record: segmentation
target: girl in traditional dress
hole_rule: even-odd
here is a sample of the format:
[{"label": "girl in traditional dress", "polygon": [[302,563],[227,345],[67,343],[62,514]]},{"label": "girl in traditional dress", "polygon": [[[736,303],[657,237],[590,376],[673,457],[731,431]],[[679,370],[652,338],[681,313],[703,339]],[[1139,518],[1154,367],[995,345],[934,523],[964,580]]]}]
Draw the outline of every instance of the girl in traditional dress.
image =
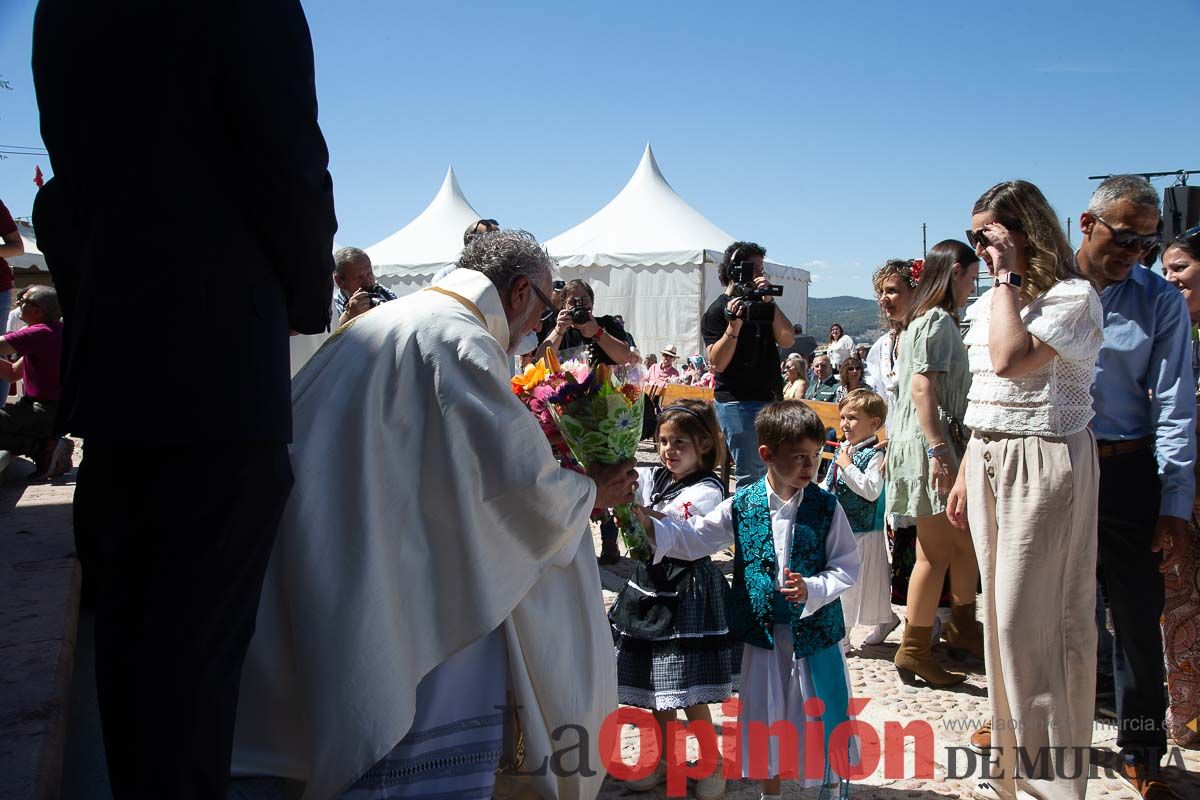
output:
[{"label": "girl in traditional dress", "polygon": [[[666,742],[666,724],[676,719],[678,709],[683,709],[688,721],[712,722],[708,704],[726,701],[735,691],[741,646],[730,637],[724,611],[728,586],[722,573],[705,554],[695,560],[664,559],[654,565],[640,563],[615,601],[610,614],[617,654],[619,703],[652,710]],[[639,503],[681,521],[705,515],[717,507],[725,497],[725,489],[713,470],[724,456],[719,425],[710,403],[683,400],[660,410],[655,437],[663,467],[639,468]],[[697,783],[696,797],[708,800],[724,795],[725,779],[720,770]],[[637,791],[648,790],[667,779],[664,761],[648,777],[626,785]]]}]

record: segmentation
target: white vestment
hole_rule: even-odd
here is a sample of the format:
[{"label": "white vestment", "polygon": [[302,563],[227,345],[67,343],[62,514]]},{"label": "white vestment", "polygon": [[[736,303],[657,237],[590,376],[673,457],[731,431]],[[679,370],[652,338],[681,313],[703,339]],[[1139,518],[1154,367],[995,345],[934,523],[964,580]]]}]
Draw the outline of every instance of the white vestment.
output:
[{"label": "white vestment", "polygon": [[507,644],[509,685],[518,706],[528,772],[579,737],[570,731],[551,741],[560,726],[578,725],[587,730],[591,776],[542,774],[529,787],[541,797],[593,798],[605,776],[596,756],[600,723],[616,706],[615,661],[587,524],[596,494],[592,480],[559,467],[536,420],[511,392],[506,347],[510,334],[498,293],[482,273],[459,268],[431,291],[422,291],[377,307],[332,336],[293,382],[295,441],[291,451],[295,482],[273,550],[242,681],[233,761],[234,775],[275,775],[303,784],[303,800],[333,799],[395,747],[412,725],[417,682],[450,656],[502,625]]}]

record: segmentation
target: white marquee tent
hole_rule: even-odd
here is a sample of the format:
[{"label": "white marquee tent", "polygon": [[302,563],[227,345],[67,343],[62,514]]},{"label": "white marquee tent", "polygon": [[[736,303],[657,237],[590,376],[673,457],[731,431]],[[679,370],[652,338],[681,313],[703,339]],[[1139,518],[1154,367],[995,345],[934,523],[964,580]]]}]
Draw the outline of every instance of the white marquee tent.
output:
[{"label": "white marquee tent", "polygon": [[[723,291],[716,272],[725,248],[735,239],[682,200],[663,177],[649,143],[632,178],[614,199],[587,220],[546,242],[547,250],[558,260],[561,277],[586,279],[596,294],[596,313],[621,315],[643,354],[655,352],[674,344],[682,356],[703,352],[699,322],[707,306]],[[768,261],[766,271],[772,281],[785,286],[780,305],[793,323],[806,324],[809,277],[808,271]]]},{"label": "white marquee tent", "polygon": [[462,251],[462,237],[468,225],[481,217],[466,199],[451,166],[448,170],[439,191],[422,213],[397,232],[365,249],[372,262],[377,280],[400,295],[408,294],[428,284],[433,275],[441,268],[457,261]]}]

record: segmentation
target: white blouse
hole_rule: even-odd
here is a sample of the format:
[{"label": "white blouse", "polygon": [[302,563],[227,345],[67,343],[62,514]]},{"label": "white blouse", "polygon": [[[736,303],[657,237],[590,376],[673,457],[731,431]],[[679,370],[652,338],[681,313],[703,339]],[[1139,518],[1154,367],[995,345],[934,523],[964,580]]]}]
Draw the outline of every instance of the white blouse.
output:
[{"label": "white blouse", "polygon": [[[695,517],[684,523],[673,517],[655,521],[655,563],[668,556],[684,560],[695,560],[719,551],[734,543],[735,537],[732,515],[732,498],[724,501],[712,512],[702,517]],[[838,503],[826,539],[826,568],[817,575],[803,578],[808,595],[802,617],[808,617],[858,582],[861,562],[857,544],[845,513]],[[796,514],[803,497],[802,490],[785,502],[767,484],[767,490],[777,565],[776,588],[783,586],[783,571],[788,563]]]},{"label": "white blouse", "polygon": [[827,353],[833,366],[837,369],[848,358],[854,353],[854,342],[852,338],[847,335],[844,335],[836,341],[829,344],[827,348]]},{"label": "white blouse", "polygon": [[889,331],[877,339],[869,350],[866,360],[864,381],[879,395],[886,400],[889,418],[885,421],[884,429],[888,430],[893,414],[898,395],[896,368],[894,361],[895,335],[894,331]]},{"label": "white blouse", "polygon": [[1084,430],[1093,416],[1091,388],[1093,383],[1096,358],[1103,343],[1103,318],[1099,295],[1087,280],[1073,278],[1060,281],[1021,310],[1021,317],[1029,333],[1054,349],[1057,354],[1049,363],[1032,372],[1017,378],[1005,378],[995,375],[988,347],[990,312],[995,288],[982,295],[967,311],[966,320],[970,327],[963,341],[967,345],[969,367],[973,377],[964,424],[973,430],[1022,435],[1062,437]]},{"label": "white blouse", "polygon": [[720,489],[708,482],[700,482],[687,487],[669,501],[652,503],[654,467],[637,467],[639,485],[638,504],[669,515],[685,523],[694,517],[701,517],[712,511],[725,499]]}]

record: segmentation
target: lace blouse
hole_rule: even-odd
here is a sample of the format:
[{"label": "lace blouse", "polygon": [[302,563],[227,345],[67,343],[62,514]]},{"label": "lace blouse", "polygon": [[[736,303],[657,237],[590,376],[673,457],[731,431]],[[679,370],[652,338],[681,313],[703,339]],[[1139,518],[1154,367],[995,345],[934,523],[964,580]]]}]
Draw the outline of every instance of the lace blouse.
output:
[{"label": "lace blouse", "polygon": [[995,288],[986,292],[967,311],[966,320],[970,327],[964,339],[968,349],[968,362],[973,378],[968,397],[969,405],[963,422],[973,430],[1023,435],[1062,437],[1082,431],[1093,417],[1091,389],[1094,380],[1095,362],[1103,341],[1103,318],[1099,296],[1090,283],[1082,279],[1067,279],[1056,284],[1021,310],[1021,317],[1029,333],[1054,349],[1057,354],[1049,363],[1032,372],[1017,378],[1002,378],[994,373],[988,345],[991,304]]}]

